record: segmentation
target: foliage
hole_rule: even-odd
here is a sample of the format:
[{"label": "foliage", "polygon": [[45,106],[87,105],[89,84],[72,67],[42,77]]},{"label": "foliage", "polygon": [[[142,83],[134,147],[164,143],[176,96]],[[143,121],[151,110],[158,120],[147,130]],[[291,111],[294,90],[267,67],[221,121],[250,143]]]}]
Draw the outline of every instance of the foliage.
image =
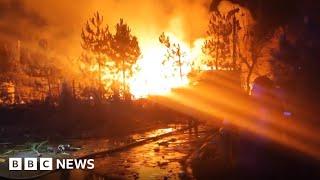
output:
[{"label": "foliage", "polygon": [[62,69],[58,62],[61,60],[54,55],[50,54],[47,48],[42,43],[38,43],[39,47],[31,49],[20,45],[20,40],[17,44],[13,43],[4,42],[0,48],[1,65],[0,72],[0,86],[4,85],[7,83],[12,83],[14,95],[14,103],[27,102],[36,99],[43,99],[47,96],[59,96],[59,84],[63,78],[62,74]]},{"label": "foliage", "polygon": [[[126,79],[132,75],[134,69],[133,67],[136,62],[140,56],[141,53],[137,38],[137,37],[132,35],[129,26],[121,18],[119,23],[117,23],[116,28],[115,34],[110,33],[108,26],[103,26],[103,17],[97,12],[94,16],[88,20],[81,34],[82,40],[82,46],[84,50],[91,52],[91,56],[90,57],[86,55],[82,57],[82,61],[84,65],[92,68],[96,64],[98,65],[99,83],[100,87],[104,86],[104,82],[102,82],[102,77],[101,77],[106,69],[108,74],[114,78],[108,80],[112,81],[116,80],[120,81],[118,74],[122,72],[122,86],[123,94],[126,94],[129,90],[127,86]],[[89,67],[82,67],[82,72],[90,73],[91,70],[85,69]],[[119,89],[115,91],[114,87],[111,87],[115,94],[119,94]],[[92,62],[92,57],[97,61]],[[113,84],[109,82],[110,86]]]},{"label": "foliage", "polygon": [[120,21],[116,26],[116,31],[115,35],[112,36],[112,41],[111,46],[112,50],[110,54],[110,58],[114,61],[115,65],[115,69],[119,72],[120,70],[122,73],[123,87],[124,93],[127,93],[128,89],[127,90],[126,77],[126,73],[128,73],[127,75],[131,76],[133,71],[133,66],[141,55],[141,53],[138,41],[136,36],[133,36],[129,27],[126,23],[124,23],[123,19],[120,19]]},{"label": "foliage", "polygon": [[[305,22],[304,27],[305,28],[303,33],[295,31],[295,24],[293,27],[287,26],[281,30],[277,37],[279,49],[273,49],[271,52],[273,59],[272,64],[272,68],[275,79],[278,83],[284,86],[289,86],[293,87],[292,89],[296,88],[299,93],[317,96],[320,88],[320,84],[318,83],[319,71],[318,69],[319,65],[319,51],[318,49],[320,42],[317,31],[318,26],[315,26],[311,23]],[[307,86],[307,89],[303,88]],[[308,99],[305,96],[304,99]]]},{"label": "foliage", "polygon": [[81,34],[82,42],[81,44],[83,49],[92,52],[95,56],[96,63],[98,64],[98,72],[99,84],[98,86],[101,92],[99,97],[100,99],[103,95],[104,88],[102,80],[102,71],[106,65],[107,60],[105,56],[109,55],[108,53],[112,52],[111,48],[112,36],[109,30],[108,26],[103,27],[103,16],[100,15],[99,12],[96,12],[93,17],[89,19],[86,23],[85,28],[83,28]]},{"label": "foliage", "polygon": [[218,11],[212,12],[210,21],[209,22],[209,28],[207,32],[208,38],[205,42],[203,46],[203,52],[209,56],[210,58],[203,62],[212,69],[231,68],[236,70],[236,55],[238,40],[238,32],[241,28],[240,27],[239,20],[235,17],[236,13],[238,13],[239,9],[233,9],[226,14],[222,14]]},{"label": "foliage", "polygon": [[244,77],[242,84],[244,84],[246,91],[249,93],[252,76],[257,70],[258,65],[262,64],[262,57],[273,36],[273,32],[269,30],[261,29],[261,25],[256,23],[250,24],[240,24],[238,17],[245,15],[243,13],[239,13],[241,9],[235,8],[224,14],[221,13],[217,10],[213,11],[209,22],[208,37],[203,46],[202,50],[209,58],[203,62],[212,69],[221,70],[219,69],[231,70],[238,70]]},{"label": "foliage", "polygon": [[[109,26],[103,27],[103,16],[102,16],[97,12],[94,16],[87,21],[84,29],[82,29],[81,35],[82,41],[81,46],[82,44],[83,49],[88,50],[100,55],[105,54],[110,52],[112,37],[111,33],[109,31]],[[99,65],[103,65],[105,62],[105,58],[104,60],[101,56],[100,58],[96,60]]]},{"label": "foliage", "polygon": [[0,48],[0,60],[1,58],[0,64],[0,68],[1,80],[4,81],[10,81],[10,77],[7,75],[13,70],[14,66],[12,60],[12,53],[13,53],[11,49],[6,45],[2,45]]},{"label": "foliage", "polygon": [[249,94],[250,89],[250,85],[251,79],[255,69],[257,66],[263,55],[263,51],[267,46],[267,45],[273,37],[273,32],[267,31],[259,31],[257,25],[252,25],[254,26],[246,27],[248,29],[245,34],[243,40],[246,45],[247,45],[246,50],[247,51],[239,53],[240,61],[240,62],[242,66],[241,72],[246,74],[245,82],[246,86],[246,90]]},{"label": "foliage", "polygon": [[292,80],[297,78],[299,56],[299,52],[295,44],[292,43],[287,39],[285,30],[284,28],[280,28],[276,34],[277,41],[278,45],[278,47],[271,50],[272,59],[271,62],[272,71],[276,82],[281,84]]},{"label": "foliage", "polygon": [[32,85],[35,90],[40,92],[44,97],[49,96],[57,96],[60,94],[59,90],[60,82],[64,79],[63,72],[63,68],[58,64],[59,59],[57,57],[48,55],[49,54],[47,50],[40,50],[32,52],[29,50],[25,49],[22,54],[21,59],[25,75],[23,76],[28,76],[33,79]]},{"label": "foliage", "polygon": [[162,64],[165,64],[171,61],[173,61],[173,66],[179,68],[179,73],[181,80],[183,79],[183,75],[182,68],[186,63],[183,59],[186,53],[182,50],[180,44],[178,43],[171,42],[170,38],[166,35],[163,33],[162,33],[159,38],[160,43],[161,43],[167,48],[167,52],[165,58],[164,60],[163,58]]}]

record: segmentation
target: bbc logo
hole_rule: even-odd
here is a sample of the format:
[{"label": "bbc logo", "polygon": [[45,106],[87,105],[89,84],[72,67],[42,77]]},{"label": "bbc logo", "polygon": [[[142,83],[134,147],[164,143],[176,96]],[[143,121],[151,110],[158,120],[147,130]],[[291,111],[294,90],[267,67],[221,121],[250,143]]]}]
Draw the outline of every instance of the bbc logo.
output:
[{"label": "bbc logo", "polygon": [[[9,158],[9,168],[10,172],[12,169],[13,171],[18,170],[38,170],[38,158]],[[39,169],[45,171],[51,170],[53,169],[52,164],[53,166],[53,162],[52,158],[39,158]]]}]

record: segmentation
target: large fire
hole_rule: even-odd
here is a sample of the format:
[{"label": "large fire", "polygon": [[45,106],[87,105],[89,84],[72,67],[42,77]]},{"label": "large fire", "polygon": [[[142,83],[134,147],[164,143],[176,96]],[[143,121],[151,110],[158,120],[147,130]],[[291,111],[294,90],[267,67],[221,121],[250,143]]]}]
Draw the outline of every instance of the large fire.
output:
[{"label": "large fire", "polygon": [[193,65],[197,63],[202,52],[201,48],[203,39],[197,39],[193,44],[189,44],[178,38],[172,33],[166,33],[170,38],[173,43],[178,43],[185,54],[180,58],[183,63],[181,67],[182,77],[180,76],[180,72],[179,68],[175,66],[174,62],[172,60],[166,63],[163,63],[167,50],[164,46],[157,41],[153,43],[147,43],[141,45],[142,53],[142,57],[137,61],[138,71],[129,79],[129,86],[132,94],[137,98],[141,97],[145,97],[149,95],[162,94],[169,92],[173,88],[184,86],[189,83],[188,75],[192,69]]}]

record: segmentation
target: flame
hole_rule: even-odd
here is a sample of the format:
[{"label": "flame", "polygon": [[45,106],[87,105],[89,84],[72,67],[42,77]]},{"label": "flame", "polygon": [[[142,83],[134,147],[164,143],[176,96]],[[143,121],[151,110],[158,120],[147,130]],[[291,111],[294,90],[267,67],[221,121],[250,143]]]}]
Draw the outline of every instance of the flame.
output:
[{"label": "flame", "polygon": [[198,61],[201,53],[202,53],[201,48],[203,39],[198,39],[194,42],[192,47],[182,40],[178,38],[174,34],[169,32],[170,33],[164,33],[169,36],[170,40],[174,43],[180,44],[181,49],[184,53],[184,56],[180,59],[183,63],[182,68],[182,78],[181,80],[179,68],[174,66],[174,61],[172,60],[164,64],[163,63],[167,50],[159,41],[146,43],[141,45],[142,53],[142,58],[137,61],[137,65],[139,70],[130,78],[129,82],[129,86],[132,94],[137,98],[145,97],[149,95],[162,95],[168,93],[173,88],[185,86],[189,83],[188,75],[191,70],[191,66],[194,61]]}]

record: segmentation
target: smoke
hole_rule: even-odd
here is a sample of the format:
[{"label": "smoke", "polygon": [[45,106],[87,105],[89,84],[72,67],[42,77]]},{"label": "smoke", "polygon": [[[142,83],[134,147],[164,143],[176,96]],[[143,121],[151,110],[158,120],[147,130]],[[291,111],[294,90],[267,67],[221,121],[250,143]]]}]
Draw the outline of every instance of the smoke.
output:
[{"label": "smoke", "polygon": [[15,38],[20,39],[27,40],[31,40],[33,37],[31,33],[32,32],[27,30],[30,29],[42,28],[46,26],[46,22],[44,18],[41,17],[38,13],[31,11],[30,11],[23,5],[22,1],[15,0],[9,1],[11,0],[4,0],[0,2],[0,29],[1,37],[5,39]]},{"label": "smoke", "polygon": [[93,0],[89,1],[85,0],[74,1],[68,0],[4,0],[0,2],[0,39],[21,40],[23,45],[27,45],[36,47],[43,38],[48,42],[48,47],[52,50],[59,54],[71,57],[76,56],[81,53],[80,38],[81,29],[88,18],[98,11],[104,16],[104,22],[109,25],[112,30],[116,24],[121,17],[126,21],[131,28],[133,34],[137,36],[142,46],[153,42],[157,43],[159,34],[164,31],[170,31],[179,38],[190,43],[197,38],[202,37],[205,33],[208,21],[208,16],[211,0],[109,0]]}]

